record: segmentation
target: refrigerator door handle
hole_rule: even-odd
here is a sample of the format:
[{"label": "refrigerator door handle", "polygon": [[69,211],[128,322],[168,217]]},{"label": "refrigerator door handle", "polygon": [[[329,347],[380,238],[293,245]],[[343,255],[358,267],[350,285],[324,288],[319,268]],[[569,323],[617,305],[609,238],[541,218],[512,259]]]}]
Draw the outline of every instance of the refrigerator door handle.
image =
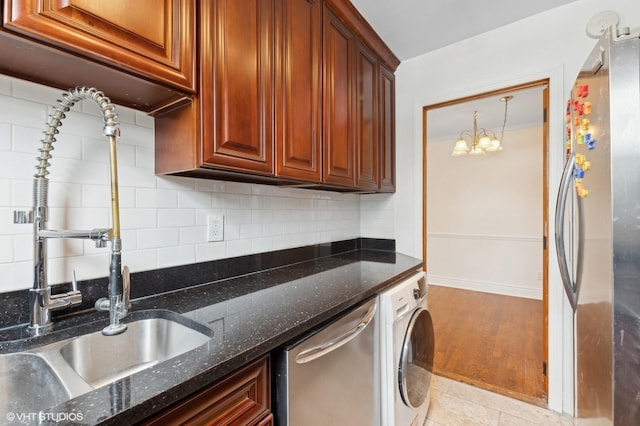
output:
[{"label": "refrigerator door handle", "polygon": [[[564,241],[564,230],[566,205],[575,163],[575,154],[571,153],[564,167],[557,199],[555,217],[555,236],[557,260],[560,270],[561,277],[566,294],[574,312],[577,306],[577,296],[576,287],[572,281],[569,270]],[[582,220],[580,220],[579,229],[579,236],[582,225]],[[581,215],[582,210],[580,201],[579,210],[579,215]],[[580,271],[582,265],[577,265]],[[583,244],[580,240],[579,245]],[[578,251],[580,254],[580,247]]]}]

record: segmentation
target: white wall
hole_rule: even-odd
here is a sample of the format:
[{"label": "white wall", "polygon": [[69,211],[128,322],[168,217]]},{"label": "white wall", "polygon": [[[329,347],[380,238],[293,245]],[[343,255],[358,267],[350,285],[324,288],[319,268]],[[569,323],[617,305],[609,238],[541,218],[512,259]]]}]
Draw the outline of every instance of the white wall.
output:
[{"label": "white wall", "polygon": [[[280,188],[273,186],[173,177],[156,177],[153,170],[154,144],[153,119],[142,113],[117,106],[122,135],[118,143],[121,219],[123,246],[123,261],[134,272],[229,257],[360,237],[360,196],[322,191]],[[13,224],[13,211],[17,209],[29,210],[32,205],[32,182],[40,140],[53,105],[62,91],[0,75],[0,215],[0,292],[29,288],[32,281],[32,226]],[[60,129],[50,163],[50,229],[87,229],[110,226],[110,205],[108,163],[108,143],[102,135],[102,123],[97,106],[85,100],[71,111]],[[51,283],[69,282],[75,268],[78,280],[107,276],[109,248],[96,249],[91,242],[66,240],[49,242],[49,277]],[[371,223],[369,236],[394,238],[388,205],[377,214],[365,210],[364,224]],[[225,217],[225,242],[205,242],[207,213],[222,213]]]},{"label": "white wall", "polygon": [[[396,141],[398,189],[394,197],[395,234],[398,251],[420,257],[422,252],[422,216],[422,106],[433,104],[543,78],[550,78],[550,181],[550,218],[555,208],[554,188],[558,185],[562,165],[564,104],[569,88],[595,42],[585,35],[585,27],[590,18],[604,10],[614,10],[620,17],[620,25],[634,28],[640,26],[640,2],[636,0],[580,0],[427,54],[402,62],[396,73]],[[572,412],[572,320],[555,263],[555,246],[550,246],[549,315],[549,407],[558,411]],[[550,236],[555,230],[551,222]]]},{"label": "white wall", "polygon": [[427,170],[427,276],[429,283],[519,297],[542,299],[542,196],[543,142],[542,127],[505,131],[503,140],[504,150],[493,155],[453,157],[451,153],[455,139],[428,142]]}]

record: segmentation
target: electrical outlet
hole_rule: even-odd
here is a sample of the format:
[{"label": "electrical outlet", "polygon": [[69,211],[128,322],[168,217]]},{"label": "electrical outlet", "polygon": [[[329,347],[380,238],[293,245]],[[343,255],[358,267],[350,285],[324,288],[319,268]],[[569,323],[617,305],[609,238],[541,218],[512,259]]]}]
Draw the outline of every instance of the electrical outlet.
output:
[{"label": "electrical outlet", "polygon": [[219,241],[223,241],[224,237],[224,216],[216,214],[207,215],[207,242]]}]

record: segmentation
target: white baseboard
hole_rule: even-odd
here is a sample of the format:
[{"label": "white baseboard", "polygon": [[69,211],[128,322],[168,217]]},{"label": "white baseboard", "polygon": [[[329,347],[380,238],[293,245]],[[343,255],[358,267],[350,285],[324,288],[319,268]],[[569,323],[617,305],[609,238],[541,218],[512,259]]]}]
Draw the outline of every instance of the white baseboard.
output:
[{"label": "white baseboard", "polygon": [[483,292],[495,294],[541,300],[542,300],[542,290],[541,285],[539,289],[530,288],[524,288],[506,284],[498,283],[476,281],[433,275],[427,273],[427,280],[428,284]]}]

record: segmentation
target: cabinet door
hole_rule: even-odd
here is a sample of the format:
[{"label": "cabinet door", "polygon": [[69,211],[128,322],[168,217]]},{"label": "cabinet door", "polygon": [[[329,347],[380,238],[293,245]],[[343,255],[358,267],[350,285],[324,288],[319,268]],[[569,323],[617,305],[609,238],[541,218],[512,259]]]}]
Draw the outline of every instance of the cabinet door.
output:
[{"label": "cabinet door", "polygon": [[278,71],[276,82],[276,176],[293,178],[313,182],[321,182],[321,117],[322,111],[321,80],[322,38],[322,0],[280,0],[277,25],[279,39],[276,44]]},{"label": "cabinet door", "polygon": [[357,42],[356,67],[356,186],[359,188],[377,190],[379,186],[379,141],[378,132],[379,128],[378,101],[379,90],[378,63],[377,57],[362,43]]},{"label": "cabinet door", "polygon": [[218,0],[200,2],[202,23],[200,40],[201,56],[201,81],[200,96],[201,108],[202,162],[205,166],[221,167],[242,172],[246,171],[269,175],[273,175],[274,113],[273,100],[275,24],[275,0]]},{"label": "cabinet door", "polygon": [[323,124],[324,155],[323,162],[323,178],[325,183],[354,187],[355,183],[354,162],[355,121],[354,104],[354,49],[355,37],[352,31],[336,17],[326,5],[324,9],[323,34],[323,91],[324,95]]},{"label": "cabinet door", "polygon": [[4,27],[8,29],[56,46],[75,52],[115,67],[127,70],[194,93],[195,58],[195,0],[112,0],[107,3],[93,0],[6,0],[5,4]]},{"label": "cabinet door", "polygon": [[382,66],[380,72],[379,115],[380,159],[380,192],[395,192],[395,80],[394,73]]}]

